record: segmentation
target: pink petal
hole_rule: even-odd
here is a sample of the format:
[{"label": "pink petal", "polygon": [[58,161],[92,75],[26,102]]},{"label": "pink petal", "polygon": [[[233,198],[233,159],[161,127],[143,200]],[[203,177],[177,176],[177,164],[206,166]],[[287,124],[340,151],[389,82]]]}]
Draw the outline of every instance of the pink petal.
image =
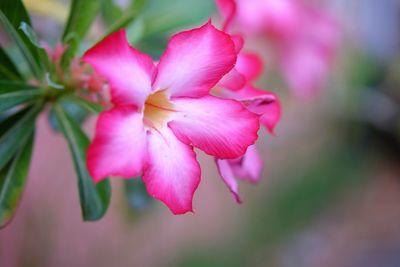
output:
[{"label": "pink petal", "polygon": [[261,157],[257,149],[256,145],[251,145],[247,150],[244,156],[239,159],[235,160],[229,160],[229,163],[233,172],[235,176],[244,180],[254,183],[260,181],[263,164]]},{"label": "pink petal", "polygon": [[169,124],[174,133],[182,142],[199,148],[206,153],[222,159],[227,158],[236,158],[244,154],[248,146],[254,143],[257,138],[257,132],[259,128],[259,116],[249,111],[238,102],[234,100],[221,99],[213,96],[207,96],[198,99],[188,98],[176,98],[172,100],[177,111]]},{"label": "pink petal", "polygon": [[245,85],[246,81],[245,77],[234,68],[220,80],[219,85],[225,88],[232,90],[238,90],[242,88]]},{"label": "pink petal", "polygon": [[146,55],[129,46],[124,29],[110,35],[86,52],[83,57],[83,61],[89,64],[110,83],[111,90],[112,102],[117,105],[126,104],[133,104],[140,108],[151,91],[151,83],[155,68],[152,59]]},{"label": "pink petal", "polygon": [[244,45],[244,37],[240,34],[233,34],[235,35],[231,35],[231,38],[234,43],[236,51],[238,54],[241,51]]},{"label": "pink petal", "polygon": [[226,185],[232,194],[232,195],[234,199],[237,203],[241,203],[242,202],[240,198],[238,184],[236,179],[234,175],[228,160],[226,160],[216,159],[216,164],[218,168],[219,173],[223,180]]},{"label": "pink petal", "polygon": [[135,107],[130,106],[121,106],[101,113],[97,122],[95,137],[88,150],[88,159],[87,163],[89,172],[96,182],[108,176],[122,176],[126,178],[130,178],[140,175],[144,163],[146,152],[146,135],[142,121],[141,114],[137,112]]},{"label": "pink petal", "polygon": [[223,31],[227,31],[230,28],[231,24],[233,21],[236,11],[236,4],[235,0],[216,0],[216,3],[219,10],[223,18]]},{"label": "pink petal", "polygon": [[263,63],[261,58],[258,54],[246,52],[243,52],[238,54],[237,60],[235,68],[245,77],[248,82],[250,82],[258,78],[262,72],[263,68]]},{"label": "pink petal", "polygon": [[218,30],[210,22],[199,28],[179,33],[172,37],[168,45],[166,50],[162,56],[158,65],[158,73],[153,87],[157,90],[164,90],[172,96],[200,97],[208,94],[212,87],[226,74],[232,69],[236,61],[236,55],[235,48],[230,36]]},{"label": "pink petal", "polygon": [[237,91],[236,95],[236,99],[240,99],[243,104],[251,111],[257,114],[261,115],[260,120],[262,124],[266,127],[269,132],[273,133],[276,125],[279,121],[281,117],[281,107],[279,99],[276,94],[249,86],[247,86],[241,90]]},{"label": "pink petal", "polygon": [[193,195],[200,181],[201,172],[193,148],[180,142],[168,128],[164,128],[159,131],[150,131],[149,135],[147,163],[144,170],[143,180],[150,195],[166,204],[174,214],[182,214],[192,210],[192,203]]}]

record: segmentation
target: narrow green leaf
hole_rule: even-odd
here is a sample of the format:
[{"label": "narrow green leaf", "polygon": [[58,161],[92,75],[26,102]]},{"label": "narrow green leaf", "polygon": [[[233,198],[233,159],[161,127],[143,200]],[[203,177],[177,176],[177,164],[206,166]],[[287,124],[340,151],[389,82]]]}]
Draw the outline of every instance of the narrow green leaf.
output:
[{"label": "narrow green leaf", "polygon": [[72,0],[72,3],[69,16],[62,38],[63,42],[69,45],[68,49],[64,55],[62,61],[63,65],[67,66],[72,57],[76,54],[77,50],[78,50],[80,41],[84,38],[90,27],[92,23],[96,17],[100,8],[100,1],[78,0]]},{"label": "narrow green leaf", "polygon": [[50,73],[46,73],[45,77],[46,83],[48,86],[54,89],[61,90],[65,88],[65,86],[61,84],[59,84],[55,82],[51,79]]},{"label": "narrow green leaf", "polygon": [[73,95],[68,95],[68,96],[64,98],[66,99],[74,102],[89,112],[98,114],[104,110],[104,108],[102,105],[88,101],[80,97]]},{"label": "narrow green leaf", "polygon": [[130,9],[124,13],[108,27],[102,36],[99,40],[101,40],[103,39],[110,34],[124,27],[134,20],[133,19],[137,16],[138,13],[137,10],[131,9]]},{"label": "narrow green leaf", "polygon": [[11,36],[18,46],[29,65],[33,75],[38,79],[42,80],[45,70],[44,66],[42,63],[38,49],[25,34],[24,32],[19,29],[22,22],[26,23],[27,25],[31,25],[29,17],[23,4],[20,0],[14,0],[12,1],[0,1],[0,22],[4,27],[5,31]]},{"label": "narrow green leaf", "polygon": [[0,79],[3,80],[22,80],[22,77],[18,70],[10,58],[2,47],[0,47]]},{"label": "narrow green leaf", "polygon": [[144,11],[143,15],[146,27],[145,35],[154,35],[160,33],[170,32],[174,31],[205,22],[213,12],[214,6],[214,0],[177,0],[173,1],[157,0],[149,0],[149,3]]},{"label": "narrow green leaf", "polygon": [[[58,102],[61,106],[69,118],[75,122],[76,124],[81,125],[84,121],[87,118],[88,114],[87,110],[80,105],[73,99],[69,97],[65,96],[58,100]],[[54,131],[59,132],[57,131],[61,131],[58,119],[55,111],[53,107],[48,114],[48,120],[50,124]]]},{"label": "narrow green leaf", "polygon": [[28,110],[19,120],[14,122],[12,126],[4,132],[4,133],[0,138],[0,169],[2,169],[7,163],[15,154],[18,150],[21,144],[27,140],[34,130],[35,122],[37,116],[41,109],[43,105],[42,103],[38,103]]},{"label": "narrow green leaf", "polygon": [[107,25],[111,25],[123,15],[123,12],[121,8],[116,5],[113,1],[114,0],[101,0],[101,12],[103,20],[104,20]]},{"label": "narrow green leaf", "polygon": [[0,79],[0,112],[2,112],[17,105],[33,100],[39,96],[43,95],[44,90],[33,86],[28,85],[22,82],[6,81]]},{"label": "narrow green leaf", "polygon": [[12,218],[16,211],[17,207],[22,195],[26,181],[30,164],[33,147],[34,140],[34,136],[32,133],[25,144],[23,144],[9,164],[0,172],[0,228],[4,227]]},{"label": "narrow green leaf", "polygon": [[38,38],[33,30],[26,22],[22,21],[19,26],[18,29],[22,30],[24,33],[28,38],[31,42],[32,44],[39,48],[43,48],[41,44],[40,43]]},{"label": "narrow green leaf", "polygon": [[37,50],[40,61],[43,66],[45,66],[45,69],[48,70],[50,69],[50,63],[47,52],[41,44],[36,34],[30,25],[23,21],[22,21],[18,29],[22,31],[31,42],[33,45],[37,47]]},{"label": "narrow green leaf", "polygon": [[33,106],[28,106],[22,109],[11,109],[4,112],[0,113],[0,136],[1,136],[6,132],[17,122],[25,116],[32,107]]},{"label": "narrow green leaf", "polygon": [[78,183],[83,220],[88,221],[92,221],[100,219],[105,213],[108,207],[110,201],[111,191],[109,180],[107,179],[100,182],[95,185],[92,178],[90,176],[86,167],[86,151],[89,144],[89,140],[78,124],[71,119],[66,113],[60,104],[56,103],[54,107],[59,124],[64,135],[68,142],[73,159],[75,168],[78,178]]},{"label": "narrow green leaf", "polygon": [[[108,28],[107,28],[102,36],[99,41],[103,39],[110,34],[126,26],[131,23],[134,19],[139,18],[139,15],[145,7],[148,2],[147,0],[136,0],[132,1],[130,6],[129,6],[123,10],[114,4],[112,0],[103,0],[102,3],[103,16],[108,24]],[[142,32],[139,33],[142,35]]]}]

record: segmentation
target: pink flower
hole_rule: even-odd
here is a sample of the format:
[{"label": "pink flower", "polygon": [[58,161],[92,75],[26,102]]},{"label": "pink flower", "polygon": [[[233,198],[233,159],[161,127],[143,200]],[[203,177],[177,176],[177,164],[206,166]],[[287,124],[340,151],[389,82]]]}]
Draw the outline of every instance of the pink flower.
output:
[{"label": "pink flower", "polygon": [[253,183],[259,182],[261,175],[263,163],[258,151],[255,145],[251,145],[247,150],[245,155],[239,158],[235,159],[215,159],[219,173],[224,182],[232,194],[232,195],[237,203],[241,203],[242,201],[239,194],[239,187],[237,181],[239,179],[247,181]]},{"label": "pink flower", "polygon": [[41,44],[47,53],[50,61],[51,62],[56,65],[60,64],[60,61],[65,52],[68,48],[68,46],[59,42],[58,42],[54,48],[51,48],[48,43],[44,42]]},{"label": "pink flower", "polygon": [[237,55],[231,36],[215,29],[210,22],[199,28],[179,33],[172,37],[159,63],[155,66],[151,58],[129,46],[123,30],[114,33],[89,50],[83,57],[84,61],[92,65],[95,70],[109,82],[113,108],[100,114],[97,124],[95,137],[88,150],[88,170],[96,182],[108,176],[113,175],[131,178],[142,174],[149,194],[165,203],[174,214],[181,214],[192,210],[192,197],[199,183],[201,170],[193,150],[196,147],[217,158],[230,159],[237,158],[243,155],[248,147],[256,141],[259,124],[259,116],[249,111],[238,101],[218,98],[210,95],[211,88],[234,67]]},{"label": "pink flower", "polygon": [[[225,75],[214,89],[214,93],[225,98],[238,100],[250,111],[260,115],[260,121],[271,134],[281,117],[281,109],[278,97],[273,93],[253,87],[252,82],[259,77],[263,68],[263,64],[261,58],[256,53],[242,52],[244,41],[240,35],[236,35],[231,38],[233,38],[238,55],[235,68]],[[235,200],[239,203],[241,202],[238,185],[236,178],[256,183],[260,180],[263,163],[255,145],[251,145],[243,156],[235,159],[216,159],[216,163],[221,177],[231,192]]]},{"label": "pink flower", "polygon": [[[243,156],[233,160],[229,159],[216,159],[217,166],[220,174],[223,180],[233,195],[235,200],[239,203],[241,202],[236,178],[256,183],[260,180],[263,162],[255,145],[251,145]],[[225,97],[239,100],[250,111],[260,115],[260,121],[269,132],[273,133],[276,125],[279,121],[281,116],[281,107],[278,97],[273,93],[258,89],[249,85],[238,91],[231,91],[225,90]]]},{"label": "pink flower", "polygon": [[296,0],[217,0],[217,4],[224,19],[224,31],[235,29],[252,36],[263,36],[274,49],[273,53],[279,65],[280,70],[289,87],[296,95],[306,98],[312,97],[324,86],[337,49],[340,36],[339,26],[335,19],[322,10],[312,5],[306,1]]}]

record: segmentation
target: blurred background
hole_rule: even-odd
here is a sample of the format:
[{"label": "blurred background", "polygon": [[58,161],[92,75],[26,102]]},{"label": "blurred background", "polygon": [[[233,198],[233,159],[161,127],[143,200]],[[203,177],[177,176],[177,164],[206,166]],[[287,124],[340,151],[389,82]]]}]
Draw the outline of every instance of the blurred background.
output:
[{"label": "blurred background", "polygon": [[[195,213],[176,217],[163,205],[148,198],[138,184],[112,179],[113,193],[110,209],[102,220],[92,223],[82,223],[75,175],[67,146],[60,135],[51,130],[45,114],[39,119],[35,151],[26,190],[15,218],[6,228],[0,231],[0,267],[25,266],[230,266],[309,267],[400,267],[400,36],[400,2],[396,0],[323,0],[311,2],[333,15],[340,25],[341,38],[327,82],[315,97],[303,99],[293,95],[268,61],[268,46],[257,39],[247,40],[246,46],[264,55],[266,67],[261,78],[257,82],[257,86],[277,93],[282,101],[282,118],[273,137],[262,130],[257,145],[263,156],[264,162],[263,178],[258,185],[240,183],[243,204],[237,205],[219,177],[213,159],[197,151],[202,168],[202,180],[193,200]],[[168,39],[173,32],[204,24],[211,15],[217,25],[222,25],[213,0],[148,0],[135,20],[127,26],[130,41],[136,47],[150,54],[156,59],[164,49]],[[55,45],[68,15],[69,1],[43,0],[24,0],[40,39]],[[104,28],[129,9],[130,1],[102,1],[102,12],[93,26],[85,44],[88,48],[104,34]],[[95,118],[89,118],[85,125],[88,132],[93,133]]]}]

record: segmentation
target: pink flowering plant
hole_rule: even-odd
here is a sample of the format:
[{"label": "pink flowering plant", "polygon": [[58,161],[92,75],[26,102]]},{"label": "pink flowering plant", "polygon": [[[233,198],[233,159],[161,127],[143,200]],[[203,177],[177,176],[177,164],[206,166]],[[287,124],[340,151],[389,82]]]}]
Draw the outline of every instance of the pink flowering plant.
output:
[{"label": "pink flowering plant", "polygon": [[[175,215],[193,211],[193,197],[200,182],[202,171],[195,155],[201,152],[213,157],[220,176],[236,201],[241,202],[238,180],[256,183],[260,180],[264,163],[256,143],[261,127],[274,136],[274,130],[281,117],[281,105],[277,95],[257,86],[257,81],[264,73],[264,60],[259,51],[249,50],[246,41],[262,34],[272,41],[278,64],[289,88],[306,95],[318,88],[325,78],[334,53],[337,38],[335,24],[323,14],[294,1],[220,0],[214,1],[219,11],[212,21],[212,7],[208,10],[206,2],[194,0],[152,1],[135,0],[122,9],[109,0],[99,1],[72,0],[70,12],[61,36],[52,41],[39,39],[21,0],[0,1],[1,44],[0,56],[0,228],[8,223],[15,212],[27,179],[34,143],[37,117],[44,112],[52,129],[58,134],[62,134],[68,144],[76,172],[83,221],[93,221],[101,219],[107,211],[111,196],[110,178],[123,178],[127,181],[138,181],[144,190],[130,189],[126,191],[163,202]],[[83,131],[82,124],[89,115],[96,116],[96,128],[91,138]],[[86,38],[96,18],[100,18],[101,37]],[[320,21],[318,29],[309,27],[316,18]],[[196,8],[205,12],[199,18]],[[188,6],[192,7],[193,12],[188,12]]]},{"label": "pink flowering plant", "polygon": [[318,5],[314,1],[306,0],[216,0],[219,11],[223,19],[223,27],[225,31],[242,32],[247,38],[256,39],[270,48],[270,60],[276,62],[276,68],[293,94],[304,99],[314,98],[319,91],[323,88],[328,78],[340,40],[341,32],[339,23],[335,17],[324,9],[322,3]]}]

